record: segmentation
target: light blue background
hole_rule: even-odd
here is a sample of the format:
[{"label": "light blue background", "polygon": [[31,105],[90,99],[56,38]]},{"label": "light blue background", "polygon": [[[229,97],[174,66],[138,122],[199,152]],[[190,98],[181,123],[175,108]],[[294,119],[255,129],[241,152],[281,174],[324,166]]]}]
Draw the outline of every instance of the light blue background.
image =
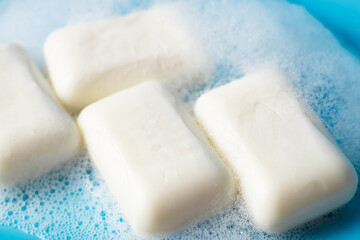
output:
[{"label": "light blue background", "polygon": [[340,42],[342,42],[348,49],[359,57],[360,55],[360,0],[289,0],[289,2],[295,3],[303,6],[314,16],[319,20],[334,33],[335,33]]}]

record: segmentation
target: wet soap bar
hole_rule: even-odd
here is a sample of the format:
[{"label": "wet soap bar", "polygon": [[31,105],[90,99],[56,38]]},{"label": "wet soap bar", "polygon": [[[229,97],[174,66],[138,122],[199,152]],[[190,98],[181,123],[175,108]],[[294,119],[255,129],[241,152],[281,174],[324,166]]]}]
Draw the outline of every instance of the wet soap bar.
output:
[{"label": "wet soap bar", "polygon": [[19,47],[15,45],[1,45],[0,48],[0,182],[11,182],[44,172],[56,165],[72,157],[77,151],[79,145],[80,137],[76,125],[71,118],[57,101],[49,86],[48,82],[44,79],[34,64],[23,50]]},{"label": "wet soap bar", "polygon": [[195,114],[198,122],[209,137],[218,151],[233,168],[240,180],[241,190],[250,212],[258,226],[264,230],[270,232],[284,231],[297,225],[324,214],[348,202],[354,195],[357,185],[357,175],[352,165],[330,138],[323,125],[314,118],[315,115],[298,102],[285,74],[275,71],[264,71],[232,82],[226,85],[207,92],[198,99],[195,108]]},{"label": "wet soap bar", "polygon": [[54,88],[61,101],[70,109],[78,110],[95,101],[110,94],[149,79],[167,80],[176,79],[187,84],[194,81],[203,81],[210,72],[212,67],[200,43],[196,40],[183,19],[183,15],[176,4],[156,8],[105,21],[86,23],[71,26],[57,30],[48,37],[44,48],[45,58]]},{"label": "wet soap bar", "polygon": [[85,108],[80,114],[78,121],[81,128],[92,159],[118,201],[119,205],[136,233],[142,235],[151,235],[173,231],[189,223],[195,219],[229,203],[232,199],[235,187],[229,170],[215,154],[204,138],[189,118],[173,100],[159,82],[150,81],[116,93]]}]

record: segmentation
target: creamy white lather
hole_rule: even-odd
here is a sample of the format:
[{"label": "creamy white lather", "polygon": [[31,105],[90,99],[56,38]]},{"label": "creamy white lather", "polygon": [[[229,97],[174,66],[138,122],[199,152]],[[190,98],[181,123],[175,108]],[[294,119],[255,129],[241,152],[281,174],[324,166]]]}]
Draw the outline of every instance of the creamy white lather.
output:
[{"label": "creamy white lather", "polygon": [[201,45],[185,22],[182,12],[178,8],[178,4],[159,7],[139,12],[122,17],[103,21],[78,24],[57,30],[50,35],[46,41],[44,49],[45,58],[54,88],[61,101],[70,109],[79,110],[96,100],[123,89],[149,79],[168,80],[177,79],[187,83],[204,81],[211,72],[212,66]]},{"label": "creamy white lather", "polygon": [[57,101],[48,83],[24,51],[19,47],[15,45],[1,45],[0,48],[0,182],[11,182],[44,172],[56,165],[67,160],[76,154],[80,141],[80,137],[76,125],[71,118]]},{"label": "creamy white lather", "polygon": [[240,181],[241,191],[245,199],[247,206],[257,225],[265,231],[274,232],[283,231],[328,212],[348,202],[353,196],[356,190],[358,178],[354,168],[332,140],[326,130],[310,111],[305,109],[298,101],[292,90],[287,78],[283,73],[275,71],[264,71],[232,82],[226,85],[207,92],[198,99],[195,108],[195,113],[197,120],[223,158],[233,167]]},{"label": "creamy white lather", "polygon": [[136,233],[143,235],[149,235],[173,231],[216,209],[225,205],[232,201],[235,189],[232,176],[227,168],[217,156],[188,116],[181,109],[158,82],[150,81],[117,93],[99,101],[85,108],[80,114],[78,121],[81,128],[92,159],[118,201],[119,205]]}]

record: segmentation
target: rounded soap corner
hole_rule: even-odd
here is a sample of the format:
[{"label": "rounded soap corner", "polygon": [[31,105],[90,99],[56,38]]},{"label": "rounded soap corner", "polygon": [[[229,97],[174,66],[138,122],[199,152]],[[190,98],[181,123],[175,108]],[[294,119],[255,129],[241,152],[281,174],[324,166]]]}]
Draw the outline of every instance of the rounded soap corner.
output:
[{"label": "rounded soap corner", "polygon": [[202,94],[201,95],[201,96],[196,99],[194,106],[194,112],[197,120],[198,122],[198,112],[199,114],[201,107],[202,109],[202,106],[208,97],[211,90]]},{"label": "rounded soap corner", "polygon": [[359,177],[355,168],[350,161],[351,160],[348,160],[349,166],[352,173],[351,176],[351,178],[349,186],[348,185],[349,198],[346,202],[345,204],[350,201],[352,200],[356,193],[358,188],[359,181]]},{"label": "rounded soap corner", "polygon": [[86,117],[89,113],[90,111],[91,113],[92,105],[93,104],[90,104],[86,106],[80,110],[76,118],[76,122],[80,130],[81,128],[82,122],[85,117],[86,119]]},{"label": "rounded soap corner", "polygon": [[129,221],[131,226],[133,230],[138,236],[147,238],[156,236],[163,233],[156,227],[160,224],[158,223],[154,224],[154,222],[158,222],[156,220],[156,212],[158,208],[153,207],[149,208],[148,205],[154,205],[154,203],[149,203],[154,201],[150,199],[145,199],[148,201],[141,201],[141,202],[136,208],[137,213],[131,217],[131,215]]},{"label": "rounded soap corner", "polygon": [[63,32],[67,30],[67,26],[63,26],[63,27],[58,28],[52,31],[46,36],[43,46],[43,52],[45,56],[47,51],[47,50],[49,47],[49,45],[52,45],[53,39],[59,39],[59,35],[61,36]]}]

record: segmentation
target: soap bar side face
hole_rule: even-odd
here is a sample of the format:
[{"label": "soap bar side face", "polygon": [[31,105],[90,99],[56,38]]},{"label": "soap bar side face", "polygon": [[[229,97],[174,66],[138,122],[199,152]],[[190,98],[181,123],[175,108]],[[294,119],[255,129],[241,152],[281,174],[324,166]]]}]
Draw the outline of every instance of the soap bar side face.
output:
[{"label": "soap bar side face", "polygon": [[0,135],[0,180],[3,182],[12,182],[27,178],[31,176],[40,174],[69,159],[75,155],[78,149],[80,142],[80,137],[76,125],[62,107],[56,100],[51,88],[24,51],[19,47],[15,45],[1,45],[0,50],[0,123],[1,128]]},{"label": "soap bar side face", "polygon": [[44,47],[45,58],[56,93],[66,106],[75,110],[79,110],[94,101],[120,90],[150,79],[165,80],[177,80],[188,83],[204,81],[212,72],[212,64],[203,48],[185,22],[184,16],[176,5],[159,7],[118,18],[98,22],[84,23],[56,30],[48,38]]},{"label": "soap bar side face", "polygon": [[186,225],[195,219],[210,213],[216,209],[224,206],[232,201],[235,189],[232,177],[229,171],[205,141],[197,136],[200,132],[193,126],[187,126],[189,120],[178,111],[174,100],[158,82],[150,81],[117,93],[87,107],[81,112],[78,121],[84,135],[91,157],[113,193],[135,232],[141,235],[151,235],[173,231]]},{"label": "soap bar side face", "polygon": [[283,231],[328,212],[344,204],[351,199],[356,190],[357,182],[357,175],[352,165],[333,142],[328,138],[329,134],[324,134],[324,127],[314,123],[297,99],[287,78],[284,74],[276,71],[265,71],[232,82],[226,85],[210,91],[199,98],[195,107],[195,114],[198,122],[214,144],[216,148],[232,166],[240,179],[241,190],[247,203],[249,210],[258,226],[267,231],[272,232]]}]

